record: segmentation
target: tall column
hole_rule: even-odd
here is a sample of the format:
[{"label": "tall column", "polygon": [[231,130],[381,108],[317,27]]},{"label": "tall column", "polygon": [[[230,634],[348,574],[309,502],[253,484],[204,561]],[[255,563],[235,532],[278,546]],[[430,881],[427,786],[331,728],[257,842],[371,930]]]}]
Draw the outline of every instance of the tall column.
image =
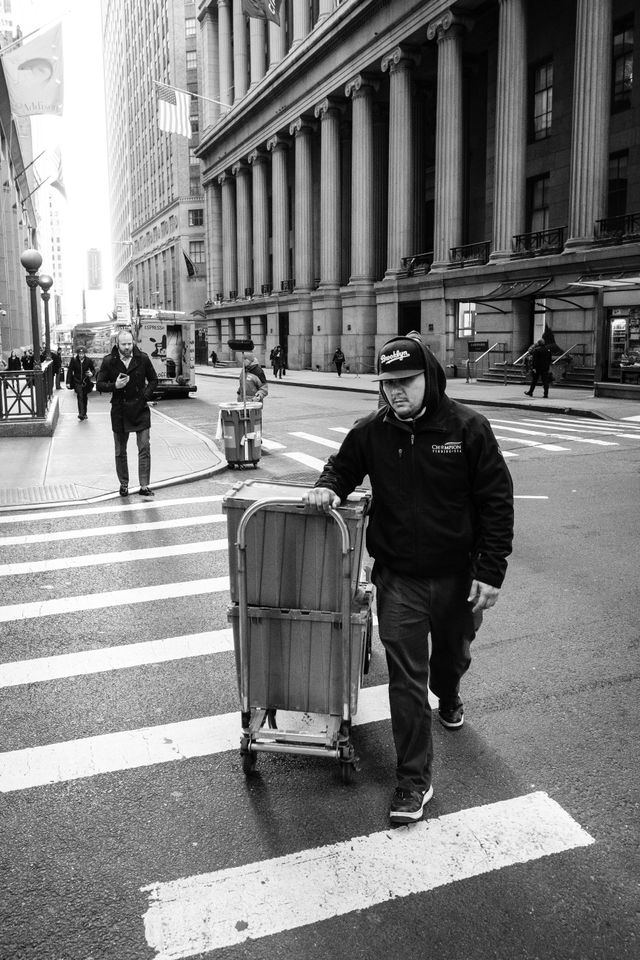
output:
[{"label": "tall column", "polygon": [[292,46],[296,46],[304,40],[311,30],[311,13],[309,3],[305,0],[298,0],[298,2],[292,4],[293,10],[293,39]]},{"label": "tall column", "polygon": [[281,282],[289,278],[289,207],[287,174],[287,156],[288,140],[279,136],[274,136],[267,141],[267,148],[272,154],[272,266],[273,274],[272,279],[274,291],[279,292],[281,288]]},{"label": "tall column", "polygon": [[526,73],[527,65],[525,0],[499,0],[499,24],[494,187],[493,232],[491,260],[508,259],[511,253],[513,235],[523,232],[525,221],[525,162],[526,140]]},{"label": "tall column", "polygon": [[433,269],[447,267],[450,260],[450,249],[462,244],[464,171],[463,150],[463,100],[462,39],[464,32],[464,26],[448,10],[443,16],[429,25],[427,34],[430,41],[437,37],[438,57],[436,119],[435,197],[434,211]]},{"label": "tall column", "polygon": [[253,221],[253,265],[254,289],[256,294],[261,294],[262,286],[270,283],[269,268],[269,236],[268,231],[269,217],[267,179],[267,167],[268,157],[263,152],[256,149],[247,157],[252,170],[252,189],[253,201],[252,205]]},{"label": "tall column", "polygon": [[313,209],[311,140],[313,125],[301,116],[290,125],[289,132],[294,139],[295,149],[295,194],[294,251],[296,288],[299,293],[311,291],[313,279],[313,236],[312,229]]},{"label": "tall column", "polygon": [[334,0],[319,0],[319,4],[318,23],[322,21],[328,17],[333,11],[335,5]]},{"label": "tall column", "polygon": [[373,159],[373,136],[372,101],[374,89],[373,82],[361,74],[348,82],[345,88],[345,95],[352,98],[352,216],[351,271],[350,283],[362,281],[369,283],[373,281],[373,182],[374,178]]},{"label": "tall column", "polygon": [[201,54],[203,85],[203,95],[210,99],[203,100],[201,105],[203,129],[215,123],[219,116],[220,109],[219,104],[211,101],[220,101],[219,86],[219,47],[217,9],[217,4],[215,8],[209,7],[201,15],[199,41]]},{"label": "tall column", "polygon": [[231,6],[232,0],[218,0],[218,19],[220,94],[220,100],[227,105],[220,108],[223,113],[228,112],[233,103],[234,95],[233,63],[232,54],[232,16]]},{"label": "tall column", "polygon": [[244,296],[246,288],[253,288],[252,253],[253,243],[249,167],[243,162],[238,162],[231,168],[236,184],[236,214],[237,236],[237,264],[238,292],[239,296]]},{"label": "tall column", "polygon": [[315,117],[321,120],[321,128],[320,247],[320,272],[321,286],[338,287],[341,276],[340,262],[341,246],[341,191],[340,168],[340,107],[326,99],[315,107]]},{"label": "tall column", "polygon": [[284,12],[281,18],[281,24],[277,25],[273,21],[269,21],[268,29],[269,33],[269,68],[273,67],[283,59],[286,53],[286,36],[284,28]]},{"label": "tall column", "polygon": [[211,288],[210,299],[215,300],[216,294],[223,293],[222,242],[222,222],[221,189],[218,182],[209,181],[205,186],[205,194],[209,199],[206,228],[208,240],[207,271],[207,276],[211,278]]},{"label": "tall column", "polygon": [[242,0],[233,0],[233,51],[234,101],[235,103],[246,94],[248,87],[248,74],[249,64],[247,44],[246,21],[242,8]]},{"label": "tall column", "polygon": [[228,298],[231,290],[237,290],[237,235],[235,201],[233,179],[226,171],[217,178],[221,187],[222,199],[222,241],[223,263],[223,298]]},{"label": "tall column", "polygon": [[575,47],[568,234],[567,248],[589,245],[593,239],[595,221],[606,216],[609,138],[610,92],[610,63],[612,36],[611,0],[578,0],[576,15],[576,40]]},{"label": "tall column", "polygon": [[259,82],[265,74],[266,66],[265,62],[266,58],[266,21],[256,18],[250,18],[250,65],[251,87]]},{"label": "tall column", "polygon": [[412,251],[416,202],[415,185],[412,92],[411,68],[420,58],[398,46],[381,63],[383,72],[388,70],[390,78],[388,196],[387,259],[386,276],[395,276],[400,270],[402,257],[409,255]]}]

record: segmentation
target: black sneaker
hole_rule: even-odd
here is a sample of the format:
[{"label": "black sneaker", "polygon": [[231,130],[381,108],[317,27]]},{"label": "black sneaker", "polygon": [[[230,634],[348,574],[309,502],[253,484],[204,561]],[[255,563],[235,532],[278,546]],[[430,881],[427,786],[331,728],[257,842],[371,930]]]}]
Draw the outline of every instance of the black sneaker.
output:
[{"label": "black sneaker", "polygon": [[391,803],[389,816],[391,821],[398,824],[409,823],[417,821],[421,819],[423,815],[423,809],[426,804],[433,796],[433,787],[431,786],[425,791],[410,791],[400,788],[396,788]]},{"label": "black sneaker", "polygon": [[139,490],[139,495],[145,497],[151,497],[156,496],[149,486],[145,487],[141,487]]},{"label": "black sneaker", "polygon": [[128,486],[123,484],[122,483],[119,490],[120,496],[124,497],[128,496]]},{"label": "black sneaker", "polygon": [[464,708],[461,700],[458,698],[454,701],[440,701],[438,711],[440,723],[448,729],[458,729],[462,727],[464,722]]}]

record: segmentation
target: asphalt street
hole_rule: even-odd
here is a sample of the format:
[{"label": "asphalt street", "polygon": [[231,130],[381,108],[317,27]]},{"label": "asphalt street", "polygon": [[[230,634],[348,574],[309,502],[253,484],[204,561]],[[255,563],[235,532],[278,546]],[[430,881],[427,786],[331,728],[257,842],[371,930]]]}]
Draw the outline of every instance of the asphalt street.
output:
[{"label": "asphalt street", "polygon": [[[474,661],[463,686],[467,723],[458,733],[435,728],[434,798],[421,825],[390,831],[386,815],[395,777],[383,653],[374,630],[373,665],[363,684],[353,735],[361,766],[352,783],[344,786],[335,762],[260,755],[254,777],[245,778],[238,753],[239,723],[235,662],[227,617],[229,599],[226,525],[220,500],[236,484],[257,478],[310,483],[355,418],[374,408],[375,396],[274,386],[264,406],[264,452],[257,470],[223,470],[206,479],[158,491],[154,502],[112,502],[0,513],[0,683],[2,687],[0,957],[4,960],[138,960],[185,957],[384,960],[429,954],[442,960],[574,960],[635,960],[640,951],[638,823],[640,750],[637,583],[639,424],[484,406],[512,470],[516,497],[516,541],[504,591],[474,642]],[[188,401],[163,401],[159,409],[213,439],[217,428],[217,404],[230,399],[228,384],[211,379]]]}]

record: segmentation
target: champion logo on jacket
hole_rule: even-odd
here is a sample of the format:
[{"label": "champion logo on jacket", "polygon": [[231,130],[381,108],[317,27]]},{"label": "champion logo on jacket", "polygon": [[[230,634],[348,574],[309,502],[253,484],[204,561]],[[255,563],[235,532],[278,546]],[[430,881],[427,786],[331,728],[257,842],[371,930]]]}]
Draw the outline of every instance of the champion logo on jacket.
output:
[{"label": "champion logo on jacket", "polygon": [[458,454],[462,453],[462,441],[449,441],[443,444],[432,444],[432,453],[441,454]]}]

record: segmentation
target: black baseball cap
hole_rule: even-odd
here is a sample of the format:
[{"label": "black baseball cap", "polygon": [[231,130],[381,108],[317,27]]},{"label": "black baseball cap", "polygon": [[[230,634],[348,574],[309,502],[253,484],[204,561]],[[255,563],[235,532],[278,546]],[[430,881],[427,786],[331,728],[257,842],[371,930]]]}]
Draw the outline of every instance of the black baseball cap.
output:
[{"label": "black baseball cap", "polygon": [[410,338],[396,338],[383,346],[380,352],[378,360],[378,375],[372,379],[382,381],[411,377],[425,372],[426,368],[424,353],[422,347],[417,341]]}]

